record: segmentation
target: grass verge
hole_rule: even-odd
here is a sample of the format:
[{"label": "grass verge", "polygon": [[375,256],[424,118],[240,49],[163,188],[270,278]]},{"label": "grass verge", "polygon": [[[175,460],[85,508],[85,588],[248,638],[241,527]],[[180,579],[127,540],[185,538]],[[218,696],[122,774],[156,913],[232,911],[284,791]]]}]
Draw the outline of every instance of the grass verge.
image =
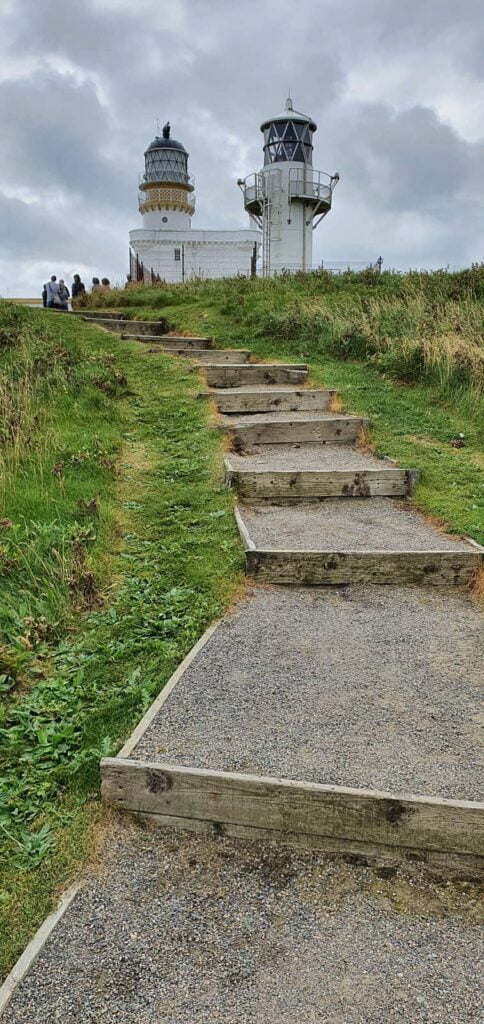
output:
[{"label": "grass verge", "polygon": [[[51,907],[55,894],[79,869],[89,851],[98,818],[98,758],[115,751],[207,624],[227,606],[241,581],[243,560],[232,512],[232,499],[222,483],[219,436],[206,428],[207,407],[194,399],[199,380],[184,362],[146,352],[72,318],[27,311],[0,310],[0,326],[6,339],[0,364],[4,386],[15,378],[25,383],[18,391],[18,430],[5,447],[2,520],[5,534],[3,568],[0,578],[4,695],[0,733],[0,764],[3,798],[0,807],[0,861],[1,969],[6,971]],[[51,371],[54,349],[69,353],[69,372]],[[38,350],[43,354],[44,375],[37,360]]]}]

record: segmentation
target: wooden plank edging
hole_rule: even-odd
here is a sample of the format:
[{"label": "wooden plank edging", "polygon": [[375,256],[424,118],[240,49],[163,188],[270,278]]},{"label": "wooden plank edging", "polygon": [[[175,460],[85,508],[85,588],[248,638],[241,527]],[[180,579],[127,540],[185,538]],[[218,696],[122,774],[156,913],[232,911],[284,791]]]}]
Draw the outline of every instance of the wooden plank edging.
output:
[{"label": "wooden plank edging", "polygon": [[275,832],[282,839],[286,833],[304,835],[318,840],[318,848],[324,849],[325,841],[342,844],[357,842],[372,848],[385,847],[484,857],[484,803],[471,801],[400,795],[386,792],[195,768],[177,765],[105,757],[101,763],[102,793],[104,800],[118,809],[149,815],[168,815],[173,818],[192,819],[225,825],[236,825]]},{"label": "wooden plank edging", "polygon": [[220,618],[210,625],[191,649],[165,684],[160,692],[128,738],[118,754],[118,758],[128,758],[147,730],[176,685],[199,653],[220,625],[222,620]]},{"label": "wooden plank edging", "polygon": [[248,574],[268,583],[295,585],[342,585],[352,583],[374,583],[381,584],[420,583],[432,585],[455,585],[460,586],[470,583],[482,564],[482,554],[474,550],[442,550],[404,551],[372,550],[364,551],[259,549],[252,541],[252,550],[246,550],[246,570]]},{"label": "wooden plank edging", "polygon": [[407,496],[410,492],[417,476],[416,471],[394,468],[387,468],[383,466],[380,470],[375,468],[356,470],[317,470],[299,471],[235,469],[231,466],[228,475],[228,483],[237,489],[239,495],[245,498],[266,498],[351,497],[368,497],[376,495],[399,496]]},{"label": "wooden plank edging", "polygon": [[322,412],[320,419],[275,420],[259,421],[252,424],[240,424],[225,420],[221,427],[232,435],[235,442],[244,447],[262,444],[315,443],[327,442],[336,443],[345,443],[356,441],[361,432],[367,428],[369,420],[359,417],[325,417]]},{"label": "wooden plank edging", "polygon": [[260,383],[260,390],[251,392],[226,389],[230,392],[222,395],[214,391],[207,391],[199,393],[198,398],[210,398],[215,401],[218,411],[229,415],[244,414],[260,414],[277,411],[293,412],[298,411],[314,411],[327,412],[332,399],[336,392],[329,389],[320,389],[290,388],[270,391]]},{"label": "wooden plank edging", "polygon": [[256,546],[254,542],[250,537],[248,529],[242,516],[237,506],[235,506],[234,511],[237,526],[246,551],[255,551]]}]

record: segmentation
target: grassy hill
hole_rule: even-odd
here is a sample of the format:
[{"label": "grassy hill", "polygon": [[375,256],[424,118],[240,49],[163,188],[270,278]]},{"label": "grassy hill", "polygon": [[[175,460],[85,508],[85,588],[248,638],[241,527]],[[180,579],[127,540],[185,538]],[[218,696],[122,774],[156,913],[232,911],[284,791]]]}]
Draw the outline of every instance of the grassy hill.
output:
[{"label": "grassy hill", "polygon": [[194,281],[181,286],[139,287],[87,297],[87,304],[122,309],[126,315],[149,318],[162,312],[180,331],[213,334],[220,343],[248,345],[259,358],[307,359],[314,384],[339,388],[345,410],[371,418],[370,442],[377,452],[421,471],[422,478],[414,497],[420,508],[455,531],[484,543],[484,264],[455,274],[444,272],[377,275],[371,271],[334,276],[325,272],[255,280]]}]

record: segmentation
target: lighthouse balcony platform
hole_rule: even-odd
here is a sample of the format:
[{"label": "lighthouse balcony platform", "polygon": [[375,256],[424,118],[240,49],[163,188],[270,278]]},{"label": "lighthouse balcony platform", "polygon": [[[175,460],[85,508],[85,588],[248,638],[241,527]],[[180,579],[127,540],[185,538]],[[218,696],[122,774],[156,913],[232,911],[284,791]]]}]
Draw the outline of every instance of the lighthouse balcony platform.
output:
[{"label": "lighthouse balcony platform", "polygon": [[272,166],[249,176],[240,183],[244,196],[244,205],[247,212],[254,216],[262,216],[264,206],[269,202],[280,202],[287,198],[287,202],[300,201],[313,205],[316,213],[330,210],[332,199],[332,192],[337,179],[323,172],[304,166],[281,170]]}]

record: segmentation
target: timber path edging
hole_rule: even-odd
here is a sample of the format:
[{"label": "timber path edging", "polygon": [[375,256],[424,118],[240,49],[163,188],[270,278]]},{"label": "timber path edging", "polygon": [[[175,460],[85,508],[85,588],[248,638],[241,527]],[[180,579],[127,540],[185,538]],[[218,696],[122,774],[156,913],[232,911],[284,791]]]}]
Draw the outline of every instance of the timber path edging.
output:
[{"label": "timber path edging", "polygon": [[309,836],[311,849],[344,849],[345,842],[356,844],[361,853],[374,858],[391,846],[413,856],[417,853],[431,861],[433,854],[440,860],[446,856],[459,858],[462,866],[475,869],[482,851],[482,837],[484,826],[484,803],[397,795],[383,792],[216,771],[116,757],[101,761],[102,793],[105,801],[118,809],[146,815],[166,816],[182,825],[185,819],[204,821],[213,826],[242,826],[282,839],[287,835],[299,836],[301,846]]}]

